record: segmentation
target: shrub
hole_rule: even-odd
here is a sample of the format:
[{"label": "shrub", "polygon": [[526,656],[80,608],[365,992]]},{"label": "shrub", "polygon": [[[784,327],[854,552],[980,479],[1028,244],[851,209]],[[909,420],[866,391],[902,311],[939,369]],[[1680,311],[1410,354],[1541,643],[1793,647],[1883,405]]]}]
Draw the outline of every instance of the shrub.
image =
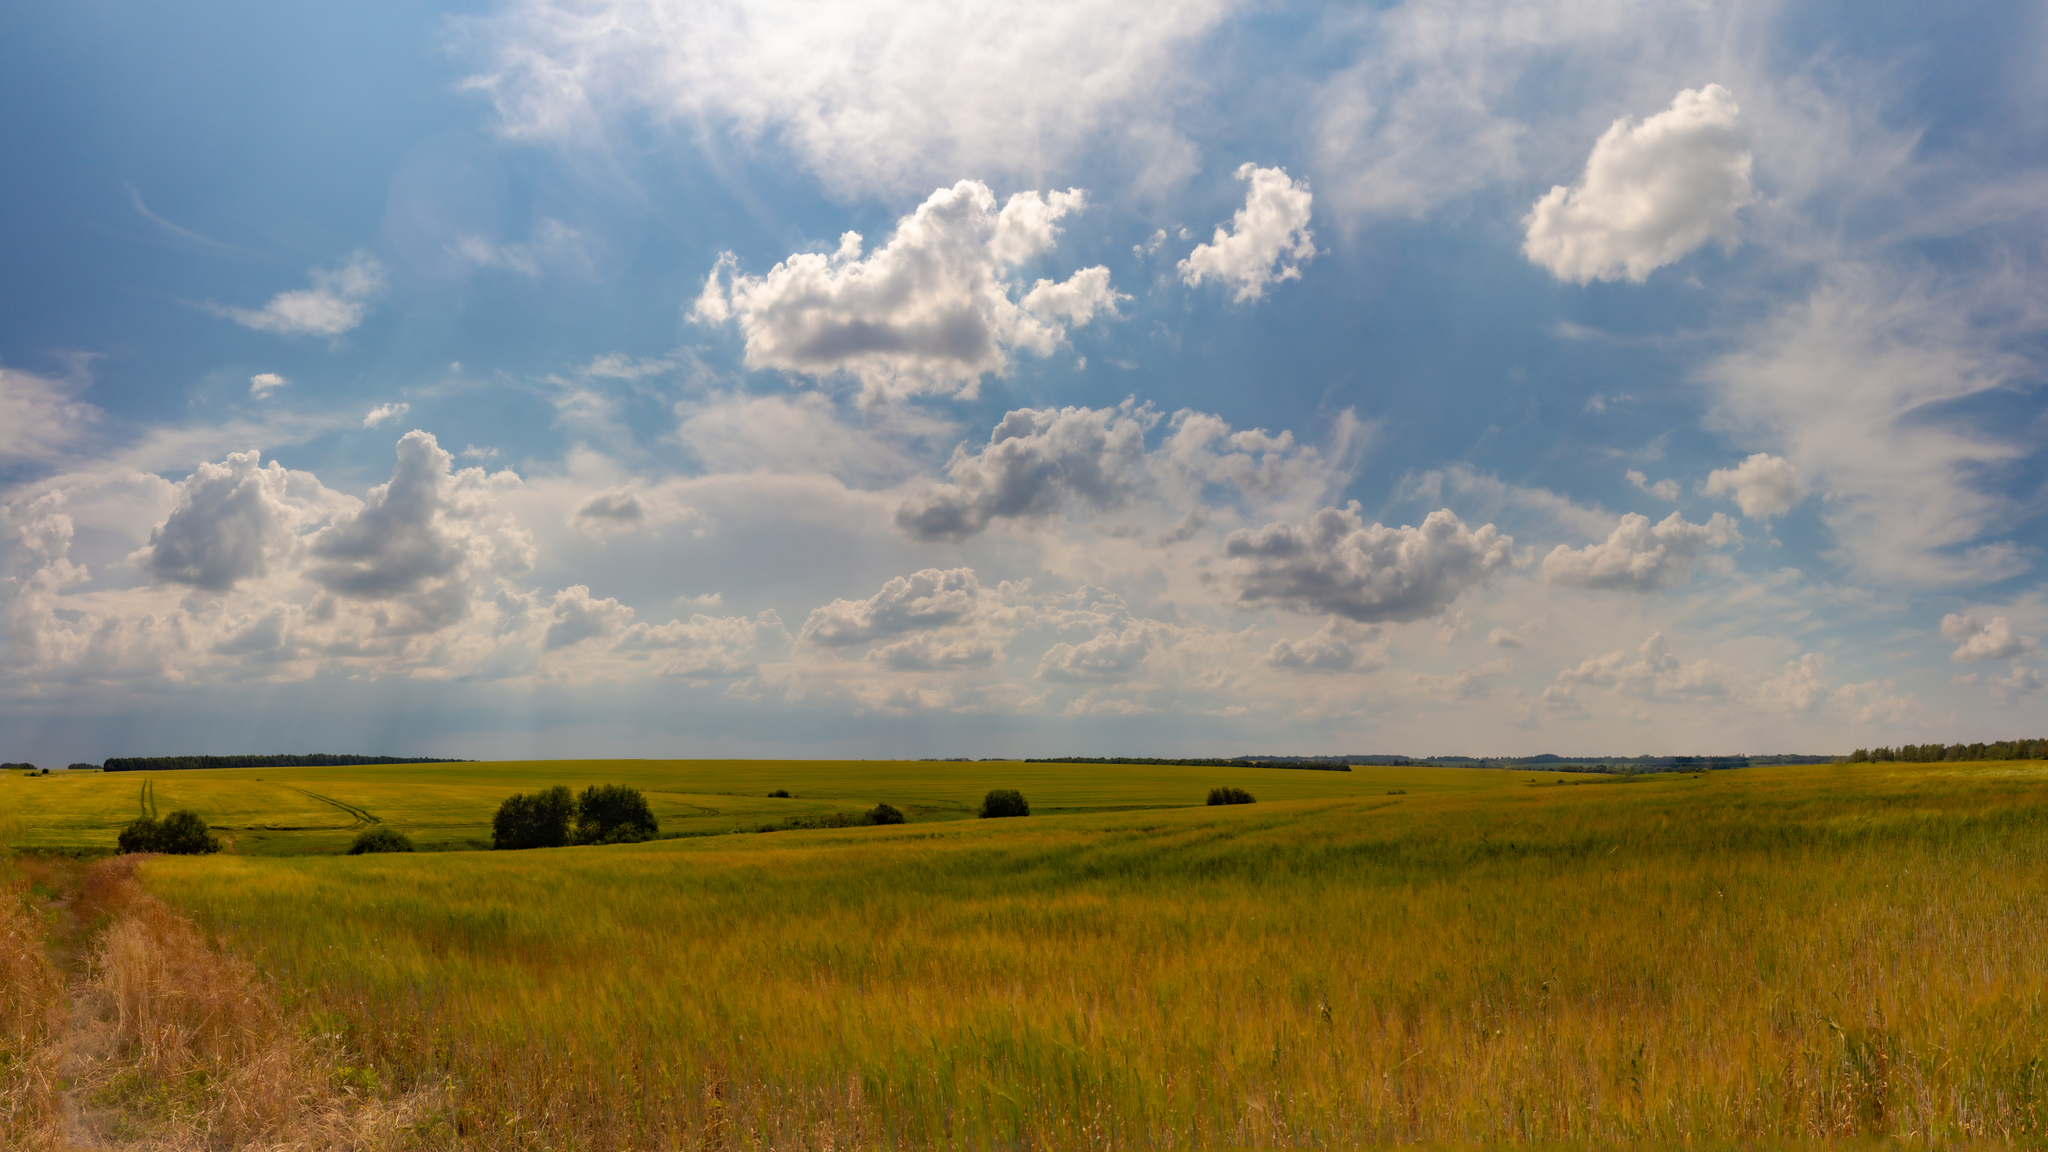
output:
[{"label": "shrub", "polygon": [[658,831],[658,824],[641,792],[623,784],[608,784],[587,787],[577,801],[577,844],[631,843],[651,839]]},{"label": "shrub", "polygon": [[180,810],[166,815],[160,820],[142,816],[133,821],[120,833],[117,841],[120,853],[153,852],[167,854],[209,854],[221,851],[220,841],[212,835],[202,818],[190,811]]},{"label": "shrub", "polygon": [[1246,790],[1229,786],[1221,786],[1210,789],[1207,799],[1207,805],[1251,804],[1256,802],[1255,797]]},{"label": "shrub", "polygon": [[531,795],[515,794],[502,803],[493,820],[493,849],[519,849],[566,846],[571,842],[571,824],[576,812],[576,800],[566,786],[557,786]]},{"label": "shrub", "polygon": [[768,793],[768,798],[790,798],[790,793],[785,789],[778,789]]},{"label": "shrub", "polygon": [[885,825],[902,824],[906,822],[904,814],[898,809],[886,803],[879,803],[864,815],[864,823],[871,825]]},{"label": "shrub", "polygon": [[354,840],[348,850],[349,855],[392,852],[414,852],[415,848],[407,835],[385,826],[376,826],[362,832]]},{"label": "shrub", "polygon": [[987,793],[979,811],[979,817],[984,818],[1015,817],[1028,816],[1030,811],[1028,803],[1021,793],[1012,789],[995,789]]}]

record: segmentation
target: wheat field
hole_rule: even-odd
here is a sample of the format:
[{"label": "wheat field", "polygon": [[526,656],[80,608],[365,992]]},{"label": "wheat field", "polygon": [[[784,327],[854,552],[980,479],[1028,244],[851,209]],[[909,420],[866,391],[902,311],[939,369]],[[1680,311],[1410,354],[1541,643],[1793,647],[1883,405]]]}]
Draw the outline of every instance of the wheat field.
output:
[{"label": "wheat field", "polygon": [[1895,1137],[1926,1144],[2042,1142],[2048,1092],[2048,767],[2018,763],[1777,768],[1593,783],[1499,772],[1485,791],[1355,794],[1341,798],[689,839],[634,846],[396,857],[152,859],[141,871],[148,886],[273,980],[286,1001],[359,1062],[356,1074],[393,1092],[437,1093],[459,1146],[483,1149],[982,1147],[1065,1148],[1619,1144],[1772,1145]]},{"label": "wheat field", "polygon": [[[492,814],[507,795],[557,785],[628,784],[644,792],[666,835],[719,834],[840,813],[857,814],[880,802],[894,803],[913,823],[971,818],[986,789],[998,785],[1022,788],[1041,814],[1200,805],[1210,786],[1242,785],[1269,799],[1348,798],[1400,789],[1423,793],[1490,790],[1534,778],[1525,774],[1459,769],[1370,768],[1354,772],[978,762],[589,760],[55,774],[40,778],[0,772],[0,811],[18,817],[17,845],[34,850],[113,849],[120,829],[137,816],[190,808],[230,839],[238,855],[340,854],[362,828],[381,823],[408,834],[422,850],[489,847]],[[793,793],[790,798],[769,798],[776,789]]]}]

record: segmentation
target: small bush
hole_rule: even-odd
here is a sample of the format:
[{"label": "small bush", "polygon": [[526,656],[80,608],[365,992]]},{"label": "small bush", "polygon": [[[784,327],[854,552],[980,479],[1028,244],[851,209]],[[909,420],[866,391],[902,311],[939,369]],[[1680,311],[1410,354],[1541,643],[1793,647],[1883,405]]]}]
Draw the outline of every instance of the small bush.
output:
[{"label": "small bush", "polygon": [[790,798],[790,793],[785,789],[777,789],[767,794],[769,798]]},{"label": "small bush", "polygon": [[1030,812],[1028,803],[1018,790],[1008,789],[995,789],[987,793],[979,811],[979,817],[984,818],[1017,817],[1028,816]]},{"label": "small bush", "polygon": [[365,830],[356,837],[347,851],[349,855],[392,852],[415,852],[414,846],[407,835],[389,827],[378,826]]},{"label": "small bush", "polygon": [[221,851],[221,842],[212,835],[203,819],[190,811],[180,810],[168,814],[160,820],[145,816],[133,820],[119,835],[117,842],[120,853],[153,852],[167,854],[211,854]]},{"label": "small bush", "polygon": [[566,786],[557,786],[531,795],[515,794],[502,803],[493,820],[493,848],[503,850],[566,846],[571,842],[571,825],[576,813],[576,800]]},{"label": "small bush", "polygon": [[606,784],[586,788],[577,801],[577,844],[603,844],[640,842],[653,838],[658,832],[658,824],[641,792],[623,784]]},{"label": "small bush", "polygon": [[1207,804],[1212,806],[1219,805],[1248,804],[1255,803],[1255,797],[1247,791],[1240,788],[1225,786],[1211,788],[1207,798]]},{"label": "small bush", "polygon": [[898,809],[886,803],[879,803],[864,815],[864,823],[871,825],[885,825],[902,824],[906,822],[904,814]]}]

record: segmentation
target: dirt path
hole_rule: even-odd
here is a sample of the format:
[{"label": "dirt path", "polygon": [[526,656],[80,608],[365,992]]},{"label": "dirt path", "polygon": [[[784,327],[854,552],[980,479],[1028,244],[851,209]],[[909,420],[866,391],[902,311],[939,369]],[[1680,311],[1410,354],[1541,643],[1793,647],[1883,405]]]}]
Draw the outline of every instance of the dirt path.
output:
[{"label": "dirt path", "polygon": [[280,1006],[267,981],[248,962],[215,949],[196,925],[171,911],[143,888],[136,873],[139,857],[122,857],[93,863],[41,858],[20,869],[34,879],[43,949],[63,988],[46,981],[37,997],[64,1019],[38,1050],[57,1099],[41,1098],[56,1111],[25,1151],[186,1152],[222,1147],[364,1152],[449,1148],[455,1143],[444,1123],[445,1091],[437,1089],[395,1097],[364,1094],[336,1074],[349,1058]]}]

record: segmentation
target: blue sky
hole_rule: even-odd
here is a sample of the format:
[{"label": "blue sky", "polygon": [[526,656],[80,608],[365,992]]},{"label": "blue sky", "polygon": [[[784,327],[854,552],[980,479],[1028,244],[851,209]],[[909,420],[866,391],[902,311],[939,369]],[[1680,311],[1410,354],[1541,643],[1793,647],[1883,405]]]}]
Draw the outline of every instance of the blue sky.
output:
[{"label": "blue sky", "polygon": [[1418,3],[1315,9],[1233,4],[752,4],[526,0],[503,4],[49,6],[19,14],[0,50],[4,283],[0,285],[0,705],[16,760],[285,749],[494,756],[892,755],[1839,751],[1863,744],[2004,738],[2041,727],[2048,292],[2048,20],[2037,5]]}]

